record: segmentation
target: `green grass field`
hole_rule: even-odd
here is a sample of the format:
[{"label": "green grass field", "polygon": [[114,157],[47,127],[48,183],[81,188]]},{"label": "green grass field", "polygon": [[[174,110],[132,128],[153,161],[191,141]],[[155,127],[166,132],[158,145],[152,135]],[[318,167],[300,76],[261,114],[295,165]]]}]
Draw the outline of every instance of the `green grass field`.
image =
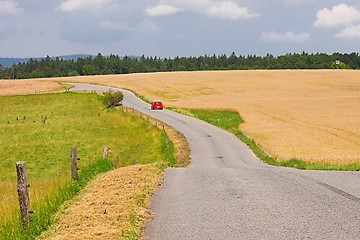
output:
[{"label": "green grass field", "polygon": [[[166,147],[165,135],[162,131],[131,112],[104,108],[101,95],[93,94],[62,93],[53,94],[18,96],[0,96],[0,190],[0,239],[32,239],[51,224],[51,216],[63,202],[73,197],[92,178],[98,173],[111,169],[116,155],[118,154],[120,159],[120,166],[132,165],[135,159],[138,164],[153,163],[165,167],[174,163],[173,151],[163,151]],[[15,163],[19,161],[25,161],[30,185],[30,202],[31,208],[34,212],[30,226],[24,232],[21,227],[16,187],[16,174]],[[78,150],[80,174],[80,181],[71,184],[70,150],[72,146],[77,146]],[[111,147],[111,151],[108,160],[101,160],[104,145]]]}]

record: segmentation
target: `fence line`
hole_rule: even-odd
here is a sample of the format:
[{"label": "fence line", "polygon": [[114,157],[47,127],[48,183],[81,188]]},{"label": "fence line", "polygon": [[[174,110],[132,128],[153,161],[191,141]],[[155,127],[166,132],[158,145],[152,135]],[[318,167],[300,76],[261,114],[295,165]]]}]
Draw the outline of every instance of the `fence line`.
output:
[{"label": "fence line", "polygon": [[77,147],[72,147],[71,152],[71,177],[72,181],[74,181],[78,180],[78,173],[79,167],[78,169],[77,161],[80,160],[77,155]]},{"label": "fence line", "polygon": [[17,162],[16,165],[18,183],[17,184],[17,189],[20,207],[20,211],[22,223],[23,228],[25,228],[28,224],[30,220],[30,214],[31,216],[32,212],[30,209],[30,202],[28,189],[30,186],[28,183],[28,179],[27,175],[26,166],[25,162]]},{"label": "fence line", "polygon": [[[28,224],[29,224],[31,215],[33,212],[30,208],[30,201],[28,188],[30,187],[28,181],[25,162],[17,162],[16,167],[18,180],[17,189],[19,201],[21,215],[22,225],[25,229]],[[77,147],[75,146],[71,148],[71,180],[76,182],[79,178],[78,171],[79,170],[78,166],[78,162],[80,159],[78,155]],[[155,120],[155,126],[162,129],[166,135],[166,144],[168,147],[169,139],[166,133],[165,129],[165,125],[160,122]],[[104,146],[103,151],[103,158],[108,158],[110,149],[108,146]],[[116,155],[115,162],[115,168],[119,168],[119,155]],[[135,158],[133,161],[133,165],[137,164],[137,160]],[[146,115],[146,120],[149,121],[150,119],[148,115]],[[135,112],[134,107],[129,111]],[[126,108],[123,109],[126,111]]]}]

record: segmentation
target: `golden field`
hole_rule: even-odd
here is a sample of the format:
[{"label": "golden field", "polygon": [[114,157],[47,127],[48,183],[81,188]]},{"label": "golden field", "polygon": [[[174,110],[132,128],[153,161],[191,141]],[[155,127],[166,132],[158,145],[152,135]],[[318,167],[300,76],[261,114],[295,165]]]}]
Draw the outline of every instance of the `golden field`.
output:
[{"label": "golden field", "polygon": [[[27,80],[22,82],[32,85],[28,93],[53,89],[60,86],[52,82],[83,82],[100,84],[130,89],[151,100],[161,100],[168,106],[187,108],[231,109],[237,111],[246,122],[239,127],[243,133],[253,140],[271,156],[281,161],[296,158],[306,161],[313,162],[348,163],[360,163],[360,71],[348,70],[256,70],[252,71],[225,71],[154,73],[121,75],[56,78],[45,80]],[[0,94],[5,94],[10,82],[16,84],[17,81],[0,81]],[[26,90],[22,90],[18,84],[19,93],[26,93]],[[40,90],[34,90],[37,85]]]},{"label": "golden field", "polygon": [[56,82],[48,81],[41,79],[43,80],[0,80],[0,95],[5,95],[26,94],[34,94],[47,91],[58,89],[62,86],[58,83]]}]

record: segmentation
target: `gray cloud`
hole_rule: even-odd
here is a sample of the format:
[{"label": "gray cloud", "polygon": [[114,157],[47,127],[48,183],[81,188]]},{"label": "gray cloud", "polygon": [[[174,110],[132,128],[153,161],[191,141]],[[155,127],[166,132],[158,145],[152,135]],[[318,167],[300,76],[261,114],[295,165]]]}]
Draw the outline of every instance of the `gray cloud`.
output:
[{"label": "gray cloud", "polygon": [[43,0],[0,0],[0,55],[17,57],[56,55],[78,53],[95,54],[99,52],[133,55],[154,55],[165,57],[213,54],[230,54],[234,51],[241,55],[253,54],[262,55],[268,53],[276,55],[291,52],[311,52],[358,51],[357,41],[360,37],[360,2],[356,0],[279,0],[149,0]]},{"label": "gray cloud", "polygon": [[112,0],[64,0],[58,7],[58,9],[65,12],[80,11],[88,11],[96,13],[100,13],[105,9],[115,6],[114,1]]},{"label": "gray cloud", "polygon": [[0,0],[0,15],[6,15],[4,16],[13,15],[19,15],[23,13],[23,9],[24,8],[20,7],[19,3],[13,0]]}]

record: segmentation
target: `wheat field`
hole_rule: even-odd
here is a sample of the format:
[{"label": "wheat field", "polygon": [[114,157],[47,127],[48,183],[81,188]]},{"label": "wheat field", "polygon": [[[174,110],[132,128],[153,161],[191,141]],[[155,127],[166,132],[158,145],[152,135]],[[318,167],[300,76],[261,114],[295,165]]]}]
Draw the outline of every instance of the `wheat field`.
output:
[{"label": "wheat field", "polygon": [[[47,84],[49,89],[54,88],[54,84],[48,82],[64,82],[68,81],[94,83],[130,89],[150,100],[162,100],[166,106],[186,108],[230,109],[238,112],[246,122],[239,127],[242,132],[257,143],[267,153],[280,161],[284,161],[295,158],[310,162],[323,163],[360,163],[360,71],[352,70],[256,70],[252,71],[221,71],[154,73],[121,75],[57,78],[45,80],[31,80],[31,86],[38,85],[41,89]],[[0,82],[0,95],[6,92]]]},{"label": "wheat field", "polygon": [[49,81],[42,79],[41,80],[37,79],[35,80],[0,80],[0,95],[10,95],[31,94],[35,94],[39,93],[53,90],[57,90],[61,88],[61,85],[57,82]]}]

